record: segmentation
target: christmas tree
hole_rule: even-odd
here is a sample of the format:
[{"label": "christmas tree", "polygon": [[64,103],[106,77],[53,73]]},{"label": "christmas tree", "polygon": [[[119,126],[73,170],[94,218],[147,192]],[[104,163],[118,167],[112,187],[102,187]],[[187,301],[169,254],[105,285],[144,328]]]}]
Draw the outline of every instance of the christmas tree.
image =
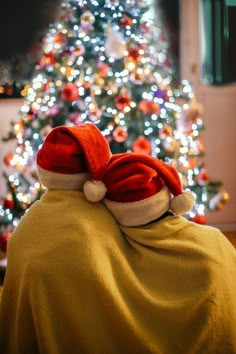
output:
[{"label": "christmas tree", "polygon": [[109,142],[113,153],[132,151],[151,155],[164,160],[177,168],[181,176],[184,188],[191,190],[196,196],[196,206],[186,217],[200,223],[204,223],[206,212],[217,208],[228,199],[228,195],[222,188],[221,182],[212,182],[206,171],[204,160],[204,146],[201,136],[204,126],[202,118],[203,108],[194,95],[191,85],[188,81],[176,82],[171,60],[168,56],[168,43],[163,33],[152,3],[146,0],[72,0],[62,2],[59,20],[50,27],[42,42],[42,55],[36,65],[32,82],[25,87],[25,100],[20,110],[19,118],[12,124],[12,128],[5,140],[15,139],[17,144],[16,150],[6,155],[4,160],[7,167],[6,177],[8,190],[0,207],[0,227],[2,250],[6,249],[6,241],[24,213],[41,195],[44,191],[37,178],[35,163],[36,154],[48,132],[54,127],[61,125],[77,125],[87,121],[95,123]]}]

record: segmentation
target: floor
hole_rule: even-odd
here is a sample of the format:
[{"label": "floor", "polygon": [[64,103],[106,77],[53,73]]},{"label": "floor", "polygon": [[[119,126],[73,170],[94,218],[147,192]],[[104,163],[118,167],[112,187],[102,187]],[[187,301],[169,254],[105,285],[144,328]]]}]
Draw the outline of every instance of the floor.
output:
[{"label": "floor", "polygon": [[225,232],[223,231],[224,234],[227,238],[234,246],[236,249],[236,231],[225,231]]}]

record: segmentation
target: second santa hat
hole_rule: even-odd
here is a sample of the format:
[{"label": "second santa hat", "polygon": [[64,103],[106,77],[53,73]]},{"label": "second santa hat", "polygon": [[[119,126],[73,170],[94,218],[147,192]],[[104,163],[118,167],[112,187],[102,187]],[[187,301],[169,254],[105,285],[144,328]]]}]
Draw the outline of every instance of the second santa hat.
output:
[{"label": "second santa hat", "polygon": [[160,160],[149,156],[133,153],[125,153],[113,155],[102,179],[103,185],[95,181],[86,181],[84,187],[85,196],[91,201],[95,202],[101,199],[102,194],[100,188],[106,189],[104,202],[108,208],[120,224],[128,226],[135,226],[142,225],[154,220],[163,215],[166,211],[170,209],[177,214],[182,214],[192,209],[195,199],[192,193],[187,191],[183,192],[179,175],[176,169]]}]

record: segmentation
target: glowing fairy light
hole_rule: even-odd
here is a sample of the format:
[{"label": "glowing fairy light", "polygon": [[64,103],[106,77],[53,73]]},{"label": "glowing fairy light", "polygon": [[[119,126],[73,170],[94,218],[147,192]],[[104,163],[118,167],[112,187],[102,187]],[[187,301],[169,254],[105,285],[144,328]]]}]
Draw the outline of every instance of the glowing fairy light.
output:
[{"label": "glowing fairy light", "polygon": [[131,108],[128,106],[127,105],[124,109],[124,112],[128,113],[129,111],[130,113]]},{"label": "glowing fairy light", "polygon": [[84,96],[85,92],[84,88],[83,87],[79,87],[78,91],[79,95],[80,96]]},{"label": "glowing fairy light", "polygon": [[18,178],[15,178],[14,181],[15,186],[19,186],[20,182]]},{"label": "glowing fairy light", "polygon": [[134,108],[136,107],[136,102],[132,101],[130,104],[131,107]]},{"label": "glowing fairy light", "polygon": [[40,105],[36,102],[33,102],[32,104],[32,108],[37,111],[40,109]]},{"label": "glowing fairy light", "polygon": [[17,137],[18,143],[18,144],[22,145],[23,144],[23,140],[22,135],[21,135]]},{"label": "glowing fairy light", "polygon": [[56,80],[55,84],[58,88],[59,87],[62,85],[62,81],[60,80]]},{"label": "glowing fairy light", "polygon": [[37,140],[39,138],[39,134],[38,133],[34,133],[33,135],[33,139]]},{"label": "glowing fairy light", "polygon": [[13,227],[15,227],[19,224],[19,220],[15,219],[14,219],[12,223],[13,225]]},{"label": "glowing fairy light", "polygon": [[180,151],[182,154],[186,154],[188,152],[188,148],[186,147],[182,147],[181,146]]},{"label": "glowing fairy light", "polygon": [[[7,219],[10,221],[13,219],[13,215],[10,213],[7,215]],[[6,210],[6,212],[7,212],[7,211]]]},{"label": "glowing fairy light", "polygon": [[197,209],[199,215],[204,215],[205,211],[205,206],[202,204],[200,204]]},{"label": "glowing fairy light", "polygon": [[15,180],[14,175],[10,175],[8,178],[8,179],[11,183],[14,182],[14,178]]},{"label": "glowing fairy light", "polygon": [[65,74],[66,72],[66,68],[65,67],[61,67],[60,70],[62,74]]}]

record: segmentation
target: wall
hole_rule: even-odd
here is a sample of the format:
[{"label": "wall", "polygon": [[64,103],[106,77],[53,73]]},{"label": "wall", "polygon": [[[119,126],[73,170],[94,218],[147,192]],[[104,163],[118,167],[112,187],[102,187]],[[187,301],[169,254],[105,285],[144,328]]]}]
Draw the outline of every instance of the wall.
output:
[{"label": "wall", "polygon": [[236,229],[236,185],[235,181],[236,167],[236,160],[235,156],[236,150],[236,138],[235,134],[236,128],[236,84],[220,86],[207,86],[201,80],[200,47],[199,4],[200,0],[181,0],[181,27],[180,31],[181,53],[181,77],[192,81],[197,98],[204,105],[204,121],[206,129],[203,136],[206,150],[206,165],[208,173],[212,179],[222,181],[226,190],[230,195],[230,200],[222,210],[206,214],[208,223],[218,226],[224,230]]}]

